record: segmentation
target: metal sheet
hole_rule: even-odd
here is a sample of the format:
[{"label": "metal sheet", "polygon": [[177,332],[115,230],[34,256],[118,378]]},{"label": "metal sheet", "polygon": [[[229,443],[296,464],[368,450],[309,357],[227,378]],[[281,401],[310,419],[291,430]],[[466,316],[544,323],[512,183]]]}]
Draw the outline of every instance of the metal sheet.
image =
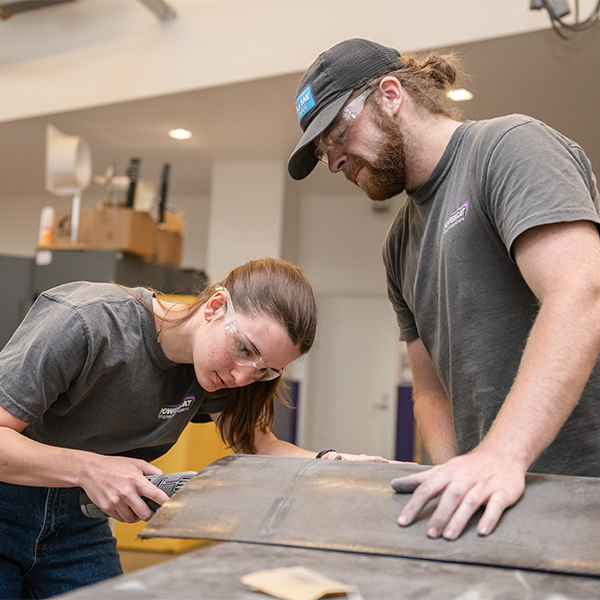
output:
[{"label": "metal sheet", "polygon": [[237,455],[223,458],[204,469],[164,505],[141,533],[141,537],[167,537],[249,542],[366,553],[582,574],[600,575],[600,479],[538,475],[527,475],[528,484],[521,500],[504,514],[497,530],[486,538],[479,537],[476,532],[477,513],[458,540],[431,539],[426,536],[427,521],[434,508],[429,506],[412,527],[400,528],[396,523],[397,516],[410,496],[396,493],[390,487],[391,478],[424,468],[420,466]]},{"label": "metal sheet", "polygon": [[333,579],[357,587],[360,596],[366,600],[398,599],[445,600],[588,600],[600,597],[600,579],[592,577],[436,562],[404,558],[232,542],[223,544],[214,543],[173,560],[57,597],[53,600],[192,600],[256,600],[270,596],[258,594],[240,582],[242,576],[253,572],[281,567],[304,566]]}]

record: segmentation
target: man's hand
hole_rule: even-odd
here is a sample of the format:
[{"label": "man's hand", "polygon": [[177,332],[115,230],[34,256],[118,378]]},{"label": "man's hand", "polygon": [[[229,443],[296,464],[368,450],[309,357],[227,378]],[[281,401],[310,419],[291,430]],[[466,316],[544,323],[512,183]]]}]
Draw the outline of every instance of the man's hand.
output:
[{"label": "man's hand", "polygon": [[439,503],[428,524],[428,536],[434,538],[441,536],[452,541],[460,535],[471,517],[481,506],[486,505],[484,514],[478,524],[477,531],[479,535],[484,536],[490,534],[496,526],[504,510],[517,502],[525,489],[525,472],[504,460],[490,456],[480,449],[469,454],[456,457],[446,463],[418,473],[392,480],[392,486],[397,492],[408,493],[413,492],[412,497],[400,514],[398,521],[399,525],[404,526],[410,525],[429,501],[441,496]]}]

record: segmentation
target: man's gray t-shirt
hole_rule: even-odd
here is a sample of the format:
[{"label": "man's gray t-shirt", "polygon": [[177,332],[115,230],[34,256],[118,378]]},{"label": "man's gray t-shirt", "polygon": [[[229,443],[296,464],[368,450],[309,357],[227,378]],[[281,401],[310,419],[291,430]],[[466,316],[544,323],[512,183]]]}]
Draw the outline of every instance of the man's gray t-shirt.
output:
[{"label": "man's gray t-shirt", "polygon": [[[459,451],[464,454],[476,446],[489,429],[513,383],[525,344],[538,310],[538,301],[521,276],[510,250],[515,239],[529,228],[544,224],[580,220],[600,222],[598,193],[591,166],[580,147],[543,123],[519,114],[486,121],[466,122],[458,128],[431,177],[409,197],[389,231],[384,247],[389,296],[397,315],[402,340],[422,339],[447,395],[451,399]],[[600,371],[596,368],[577,407],[550,447],[543,452],[530,470],[539,472],[600,476]]]},{"label": "man's gray t-shirt", "polygon": [[142,288],[127,290],[113,284],[76,282],[56,287],[40,295],[16,332],[0,354],[0,404],[14,416],[28,423],[22,434],[42,443],[110,455],[129,456],[151,461],[165,453],[176,441],[187,424],[197,415],[221,412],[226,406],[227,398],[209,397],[197,382],[193,365],[174,363],[167,358],[158,342],[154,318],[134,295],[142,298],[148,306],[152,305],[152,292]]}]

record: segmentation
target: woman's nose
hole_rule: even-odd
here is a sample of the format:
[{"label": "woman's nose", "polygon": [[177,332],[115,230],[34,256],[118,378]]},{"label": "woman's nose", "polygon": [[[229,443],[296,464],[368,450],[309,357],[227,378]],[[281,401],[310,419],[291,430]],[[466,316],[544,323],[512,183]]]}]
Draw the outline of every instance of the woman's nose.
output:
[{"label": "woman's nose", "polygon": [[256,369],[253,365],[237,365],[230,371],[233,377],[237,386],[241,387],[253,383],[255,380],[254,376],[253,376]]}]

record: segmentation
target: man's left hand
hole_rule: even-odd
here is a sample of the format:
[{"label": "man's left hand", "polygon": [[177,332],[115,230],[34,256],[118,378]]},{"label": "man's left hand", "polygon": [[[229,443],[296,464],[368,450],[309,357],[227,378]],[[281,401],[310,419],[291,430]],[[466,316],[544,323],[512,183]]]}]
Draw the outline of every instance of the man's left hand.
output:
[{"label": "man's left hand", "polygon": [[449,540],[454,540],[460,535],[471,517],[481,506],[486,505],[484,513],[478,524],[477,531],[479,535],[484,536],[490,534],[496,526],[504,510],[517,502],[523,493],[525,486],[525,473],[504,459],[487,455],[483,450],[475,450],[469,454],[454,457],[446,463],[418,473],[392,480],[392,486],[397,492],[414,493],[399,516],[398,523],[402,526],[410,525],[429,501],[440,496],[440,501],[429,522],[427,532],[428,536],[434,538],[442,536]]}]

